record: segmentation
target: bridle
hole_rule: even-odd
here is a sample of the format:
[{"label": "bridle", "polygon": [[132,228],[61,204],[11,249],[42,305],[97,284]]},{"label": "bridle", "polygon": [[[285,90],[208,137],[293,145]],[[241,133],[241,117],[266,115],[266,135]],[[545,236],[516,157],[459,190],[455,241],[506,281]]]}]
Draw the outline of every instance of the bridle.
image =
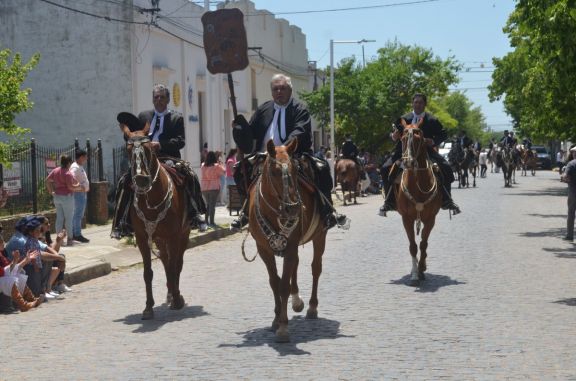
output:
[{"label": "bridle", "polygon": [[[438,193],[438,182],[434,172],[434,166],[426,154],[425,167],[419,167],[418,158],[421,154],[422,149],[425,149],[425,141],[419,128],[405,129],[402,138],[402,144],[403,146],[402,159],[404,166],[404,170],[402,173],[400,187],[405,196],[414,204],[417,214],[417,234],[419,234],[421,222],[421,211],[424,210],[424,206],[432,201]],[[419,171],[427,171],[433,182],[428,190],[423,190],[420,186],[417,175],[415,178],[415,183],[420,193],[429,196],[423,201],[417,201],[410,192],[406,184],[409,175],[417,173]],[[421,139],[414,139],[416,135]]]},{"label": "bridle", "polygon": [[[258,179],[255,185],[257,194],[254,200],[255,212],[256,220],[260,229],[267,239],[271,249],[275,252],[276,255],[283,256],[283,252],[288,244],[288,238],[297,226],[300,220],[300,216],[303,211],[303,206],[297,182],[297,175],[290,172],[297,166],[297,160],[290,158],[288,162],[281,162],[269,155],[263,165],[262,175]],[[277,222],[279,230],[275,231],[274,227],[270,224],[262,214],[262,208],[261,201],[273,212],[278,215]],[[280,193],[273,181],[274,174],[273,171],[278,169],[281,171],[282,181],[282,189]],[[267,199],[262,189],[262,184],[265,181],[271,191],[271,198]]]},{"label": "bridle", "polygon": [[[139,218],[143,221],[148,238],[148,243],[151,250],[156,255],[152,248],[152,236],[158,224],[166,217],[167,213],[171,206],[173,195],[174,185],[170,176],[160,164],[155,156],[151,155],[146,155],[144,144],[149,143],[150,139],[146,136],[133,136],[128,139],[127,144],[133,146],[131,152],[131,173],[133,187],[135,192],[133,204],[135,210]],[[168,182],[168,188],[163,199],[155,205],[150,205],[148,197],[150,191],[158,180],[160,171],[163,171]],[[157,212],[156,218],[152,219],[148,219],[144,214],[139,205],[140,196],[143,196],[147,210]],[[136,176],[148,178],[148,185],[143,187],[138,185]],[[155,163],[156,169],[154,176],[151,176],[151,168]],[[144,174],[142,170],[144,167]]]}]

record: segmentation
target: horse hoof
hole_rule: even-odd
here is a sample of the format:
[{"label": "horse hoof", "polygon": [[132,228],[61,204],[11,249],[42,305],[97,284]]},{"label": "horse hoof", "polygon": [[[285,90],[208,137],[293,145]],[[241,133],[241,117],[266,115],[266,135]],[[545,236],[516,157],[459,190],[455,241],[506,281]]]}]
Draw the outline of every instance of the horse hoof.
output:
[{"label": "horse hoof", "polygon": [[294,312],[302,312],[305,306],[304,301],[300,300],[300,303],[298,305],[294,305],[293,303],[292,307]]},{"label": "horse hoof", "polygon": [[308,310],[306,315],[306,319],[317,319],[318,317],[318,312],[316,311]]},{"label": "horse hoof", "polygon": [[426,278],[424,272],[420,272],[419,275],[419,280],[425,280]]},{"label": "horse hoof", "polygon": [[154,313],[152,309],[148,310],[145,310],[143,311],[141,319],[144,320],[150,320],[154,318]]},{"label": "horse hoof", "polygon": [[409,283],[410,286],[413,287],[418,287],[420,284],[420,280],[418,279],[411,279]]},{"label": "horse hoof", "polygon": [[175,299],[173,299],[171,305],[170,304],[170,309],[175,310],[179,310],[183,308],[185,304],[185,303],[184,299],[182,295],[179,295],[179,297]]},{"label": "horse hoof", "polygon": [[276,332],[276,336],[275,341],[278,343],[286,343],[290,342],[290,338],[289,333],[287,328],[279,328]]}]

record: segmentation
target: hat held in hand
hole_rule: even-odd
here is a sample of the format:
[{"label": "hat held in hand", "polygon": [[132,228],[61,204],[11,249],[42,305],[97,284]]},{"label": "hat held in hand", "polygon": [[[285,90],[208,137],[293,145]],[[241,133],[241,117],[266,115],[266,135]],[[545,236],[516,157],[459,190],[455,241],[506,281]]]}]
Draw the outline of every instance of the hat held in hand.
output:
[{"label": "hat held in hand", "polygon": [[127,112],[120,112],[117,116],[117,121],[121,124],[128,126],[129,130],[132,132],[144,129],[144,123],[137,117],[131,113]]}]

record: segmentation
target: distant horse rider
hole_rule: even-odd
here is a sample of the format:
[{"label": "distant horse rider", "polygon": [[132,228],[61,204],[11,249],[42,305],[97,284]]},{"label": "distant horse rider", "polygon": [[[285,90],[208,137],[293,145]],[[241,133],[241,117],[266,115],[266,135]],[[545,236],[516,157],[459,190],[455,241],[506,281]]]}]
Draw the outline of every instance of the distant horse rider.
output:
[{"label": "distant horse rider", "polygon": [[460,146],[462,149],[466,149],[470,147],[472,144],[473,143],[471,139],[468,138],[464,130],[460,130],[457,138],[457,142]]},{"label": "distant horse rider", "polygon": [[[272,77],[270,85],[273,99],[259,106],[248,122],[243,115],[238,115],[233,122],[233,138],[240,150],[246,154],[251,154],[237,164],[234,176],[239,193],[248,197],[248,189],[255,176],[255,171],[263,156],[259,154],[267,151],[266,147],[269,140],[273,141],[276,146],[285,145],[292,139],[298,139],[298,144],[295,156],[301,163],[305,161],[314,172],[312,185],[318,189],[323,197],[319,197],[321,214],[326,228],[330,228],[336,225],[344,225],[347,221],[346,215],[336,214],[332,204],[331,193],[333,186],[333,182],[328,163],[324,160],[314,157],[312,153],[311,118],[309,113],[304,105],[292,97],[292,83],[290,78],[282,74],[277,74]],[[248,199],[239,218],[231,223],[232,228],[239,229],[248,223]]]},{"label": "distant horse rider", "polygon": [[359,151],[357,147],[353,141],[350,134],[346,134],[344,143],[342,145],[341,150],[342,158],[351,160],[355,162],[357,167],[359,171],[360,177],[361,179],[365,178],[363,166],[359,158]]},{"label": "distant horse rider", "polygon": [[500,140],[500,143],[502,147],[506,147],[511,148],[514,146],[514,138],[511,136],[509,131],[504,129],[503,136]]},{"label": "distant horse rider", "polygon": [[530,138],[529,137],[525,137],[523,140],[523,144],[525,149],[530,150],[531,150],[532,144],[532,142]]},{"label": "distant horse rider", "polygon": [[[197,176],[192,170],[188,162],[181,160],[180,150],[185,146],[183,116],[179,113],[167,109],[170,99],[170,93],[167,87],[158,84],[153,87],[153,100],[154,110],[145,111],[139,114],[138,118],[134,117],[126,117],[127,113],[119,114],[119,122],[128,126],[131,131],[142,130],[148,122],[151,126],[149,133],[150,143],[159,159],[172,168],[184,179],[183,183],[189,199],[189,211],[188,220],[192,227],[205,231],[206,225],[199,215],[206,213],[206,207],[201,194],[200,186]],[[111,237],[118,239],[124,236],[131,236],[133,232],[128,208],[133,201],[132,179],[130,169],[119,181],[116,193],[116,205]]]},{"label": "distant horse rider", "polygon": [[441,180],[443,185],[441,188],[443,200],[442,209],[446,209],[451,210],[454,215],[460,213],[460,209],[451,198],[451,184],[454,180],[453,170],[449,164],[434,148],[439,145],[447,139],[447,133],[438,119],[431,114],[424,111],[427,103],[427,98],[425,94],[418,93],[413,96],[412,101],[413,111],[401,117],[395,124],[395,129],[391,135],[391,137],[396,143],[394,154],[386,162],[382,168],[382,178],[386,196],[385,203],[380,209],[381,214],[396,209],[395,196],[392,187],[396,178],[402,171],[396,164],[392,170],[393,165],[402,157],[402,145],[401,138],[403,130],[401,118],[408,124],[415,124],[422,120],[424,120],[420,128],[426,141],[428,155],[432,162],[436,163],[439,167],[442,173]]}]

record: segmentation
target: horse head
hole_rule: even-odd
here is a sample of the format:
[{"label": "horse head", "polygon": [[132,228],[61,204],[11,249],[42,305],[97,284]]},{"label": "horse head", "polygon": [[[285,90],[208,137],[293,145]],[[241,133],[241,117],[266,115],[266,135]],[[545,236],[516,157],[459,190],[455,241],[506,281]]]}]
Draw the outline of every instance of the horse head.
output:
[{"label": "horse head", "polygon": [[416,124],[407,124],[403,118],[401,122],[404,128],[401,140],[402,144],[402,158],[405,168],[411,168],[418,167],[418,160],[426,157],[425,140],[421,129],[420,128],[423,123],[423,118]]},{"label": "horse head", "polygon": [[132,131],[125,125],[120,125],[126,139],[127,149],[130,160],[132,180],[136,193],[142,194],[148,192],[157,178],[159,171],[159,167],[156,156],[151,146],[148,134],[151,125],[147,122],[143,130]]},{"label": "horse head", "polygon": [[296,160],[292,157],[298,146],[298,139],[293,139],[285,146],[275,146],[272,140],[268,140],[267,149],[268,156],[264,164],[262,187],[267,186],[280,202],[280,206],[277,208],[282,217],[289,217],[294,216],[300,212],[301,204],[300,197],[297,186],[297,169]]}]

